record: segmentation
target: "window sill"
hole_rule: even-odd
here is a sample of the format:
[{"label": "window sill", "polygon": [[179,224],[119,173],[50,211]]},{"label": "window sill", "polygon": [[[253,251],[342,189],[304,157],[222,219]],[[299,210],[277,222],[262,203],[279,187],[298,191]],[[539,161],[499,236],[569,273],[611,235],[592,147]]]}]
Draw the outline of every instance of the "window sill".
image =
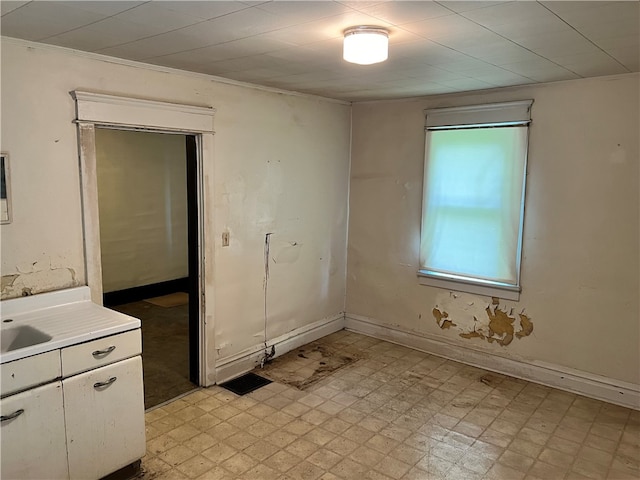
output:
[{"label": "window sill", "polygon": [[519,301],[520,289],[518,286],[513,286],[496,282],[483,281],[477,280],[471,278],[457,277],[424,270],[418,270],[418,276],[419,284],[440,288],[481,295],[495,297],[508,300]]}]

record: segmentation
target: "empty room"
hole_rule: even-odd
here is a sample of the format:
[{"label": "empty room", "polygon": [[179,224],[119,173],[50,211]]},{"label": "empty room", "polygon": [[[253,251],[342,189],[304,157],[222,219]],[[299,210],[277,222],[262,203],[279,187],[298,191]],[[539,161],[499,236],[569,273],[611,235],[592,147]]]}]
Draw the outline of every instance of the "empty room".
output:
[{"label": "empty room", "polygon": [[2,479],[145,479],[476,480],[640,479],[640,1],[5,1],[1,7],[1,394],[0,466]]}]

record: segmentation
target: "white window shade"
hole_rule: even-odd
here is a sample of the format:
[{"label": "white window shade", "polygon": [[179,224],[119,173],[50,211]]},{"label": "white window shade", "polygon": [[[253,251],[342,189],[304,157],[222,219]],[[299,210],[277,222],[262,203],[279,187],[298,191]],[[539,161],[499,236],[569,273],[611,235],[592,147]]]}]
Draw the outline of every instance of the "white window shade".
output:
[{"label": "white window shade", "polygon": [[521,124],[530,122],[530,110],[533,100],[459,107],[443,108],[432,109],[426,110],[426,125],[427,129],[439,129],[444,127],[451,128],[462,128],[470,126],[479,126],[501,124]]},{"label": "white window shade", "polygon": [[[525,177],[527,153],[529,113],[532,101],[526,101],[468,107],[427,110],[422,230],[420,254],[420,276],[436,279],[429,285],[444,286],[442,282],[453,282],[463,287],[445,287],[475,293],[488,293],[467,288],[472,285],[518,292],[522,235]],[[495,294],[506,298],[517,298]]]}]

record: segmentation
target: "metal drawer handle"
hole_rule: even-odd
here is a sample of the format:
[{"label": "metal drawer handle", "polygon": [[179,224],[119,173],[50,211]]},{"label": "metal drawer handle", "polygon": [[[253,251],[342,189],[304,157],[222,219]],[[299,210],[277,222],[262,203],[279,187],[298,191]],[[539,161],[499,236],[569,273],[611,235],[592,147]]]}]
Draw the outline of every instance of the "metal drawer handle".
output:
[{"label": "metal drawer handle", "polygon": [[23,413],[24,413],[24,409],[20,409],[6,416],[2,416],[0,417],[0,421],[4,422],[5,421],[11,420],[19,416]]},{"label": "metal drawer handle", "polygon": [[110,379],[104,382],[98,382],[94,384],[94,388],[98,389],[99,388],[103,388],[108,386],[114,383],[117,379],[117,377],[113,376],[115,377],[108,378]]},{"label": "metal drawer handle", "polygon": [[102,350],[97,350],[92,353],[93,356],[95,357],[104,356],[110,353],[116,349],[116,346],[111,346],[107,348]]}]

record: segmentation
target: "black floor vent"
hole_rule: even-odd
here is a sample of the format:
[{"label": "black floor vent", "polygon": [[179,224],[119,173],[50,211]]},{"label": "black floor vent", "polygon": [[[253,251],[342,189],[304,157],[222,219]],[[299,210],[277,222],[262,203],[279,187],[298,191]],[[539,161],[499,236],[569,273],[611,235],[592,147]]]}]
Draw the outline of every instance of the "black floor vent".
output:
[{"label": "black floor vent", "polygon": [[222,387],[238,395],[245,395],[266,385],[273,382],[272,381],[250,372],[220,385]]}]

